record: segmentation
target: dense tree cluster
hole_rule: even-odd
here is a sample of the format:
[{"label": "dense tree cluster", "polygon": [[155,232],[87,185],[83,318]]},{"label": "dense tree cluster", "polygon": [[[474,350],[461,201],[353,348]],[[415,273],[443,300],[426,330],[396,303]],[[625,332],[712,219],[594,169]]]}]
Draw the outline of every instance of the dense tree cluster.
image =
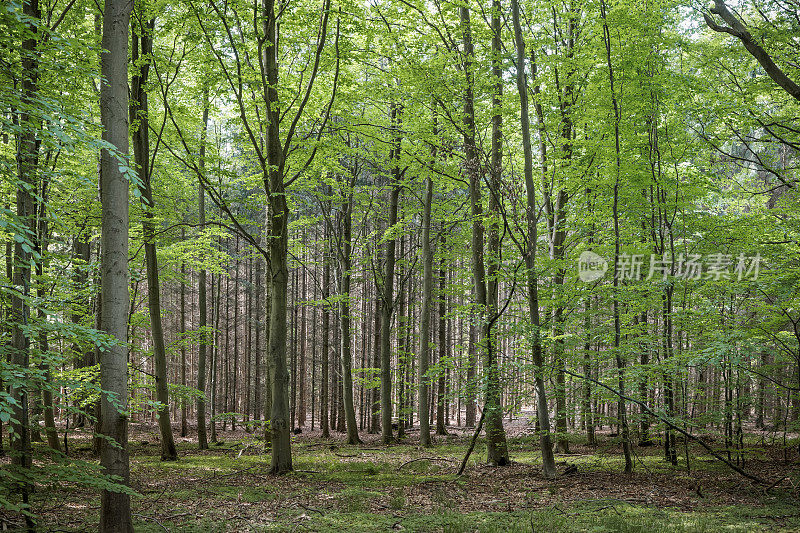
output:
[{"label": "dense tree cluster", "polygon": [[[1,286],[0,449],[12,459],[2,468],[0,506],[27,513],[31,487],[66,479],[102,490],[101,530],[131,531],[127,436],[130,422],[158,423],[162,460],[179,460],[174,438],[195,435],[202,450],[226,431],[243,428],[268,445],[274,475],[292,471],[292,432],[320,429],[324,438],[339,430],[354,444],[367,432],[379,433],[385,445],[408,438],[430,447],[454,425],[485,431],[488,464],[503,466],[513,459],[505,440],[504,421],[527,416],[539,436],[544,477],[556,476],[554,453],[568,453],[570,432],[594,443],[598,430],[615,434],[629,472],[635,447],[659,444],[668,462],[678,463],[678,436],[698,441],[720,460],[749,478],[745,430],[794,436],[800,424],[800,220],[797,215],[799,66],[797,6],[791,0],[724,2],[701,6],[679,2],[493,0],[489,2],[211,0],[207,2],[11,0],[0,7],[0,194],[0,227],[5,263]],[[70,438],[93,433],[101,465],[70,458]],[[712,447],[702,438],[719,435]]]}]

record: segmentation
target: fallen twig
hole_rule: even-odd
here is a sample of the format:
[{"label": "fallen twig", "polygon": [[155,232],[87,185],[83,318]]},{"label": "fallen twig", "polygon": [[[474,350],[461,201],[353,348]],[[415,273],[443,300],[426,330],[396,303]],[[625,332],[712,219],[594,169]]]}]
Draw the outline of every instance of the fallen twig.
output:
[{"label": "fallen twig", "polygon": [[485,417],[485,413],[486,409],[484,408],[482,411],[480,419],[472,438],[470,445],[463,459],[458,472],[457,476],[461,476],[463,473],[466,466],[468,460],[475,446],[477,438],[480,434]]},{"label": "fallen twig", "polygon": [[133,515],[143,519],[146,520],[152,521],[159,525],[163,530],[169,532],[169,531],[160,521],[153,517],[148,516],[135,513],[132,513]]},{"label": "fallen twig", "polygon": [[427,460],[432,461],[437,461],[454,462],[453,460],[445,458],[435,457],[422,457],[414,459],[405,462],[398,466],[396,470],[400,470],[403,467],[409,464],[419,461]]}]

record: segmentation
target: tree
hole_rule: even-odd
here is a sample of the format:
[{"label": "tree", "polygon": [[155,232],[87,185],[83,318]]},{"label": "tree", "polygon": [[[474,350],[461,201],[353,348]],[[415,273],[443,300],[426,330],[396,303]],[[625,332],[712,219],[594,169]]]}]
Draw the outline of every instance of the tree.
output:
[{"label": "tree", "polygon": [[[102,209],[101,262],[101,304],[100,329],[114,338],[114,344],[101,351],[100,363],[102,396],[100,433],[106,437],[101,444],[100,462],[106,473],[119,476],[126,485],[129,480],[129,458],[127,446],[128,428],[127,402],[128,397],[127,344],[129,298],[128,291],[128,236],[129,226],[128,211],[129,181],[134,174],[126,164],[129,144],[128,134],[128,32],[132,3],[125,0],[106,0],[103,21],[103,29],[101,71],[105,82],[101,86],[101,116],[104,129],[103,140],[108,143],[101,153],[100,174],[100,192]],[[129,494],[104,490],[102,494],[100,514],[100,532],[133,532]]]},{"label": "tree", "polygon": [[760,45],[756,41],[745,25],[730,11],[724,0],[714,0],[714,6],[711,10],[711,14],[719,16],[727,26],[718,24],[708,12],[703,14],[706,24],[714,31],[731,35],[740,40],[745,48],[759,63],[764,69],[768,76],[789,95],[800,102],[800,86],[787,75],[782,68],[777,65],[770,54]]},{"label": "tree", "polygon": [[[535,376],[534,375],[540,438],[540,445],[542,452],[543,475],[548,478],[555,476],[556,470],[550,435],[550,422],[544,376],[544,362],[542,354],[538,290],[538,278],[536,270],[536,253],[538,229],[538,211],[535,187],[533,179],[533,164],[528,103],[528,87],[525,70],[525,46],[521,27],[518,0],[511,0],[511,4],[516,54],[516,80],[520,101],[520,122],[524,159],[524,174],[526,195],[525,212],[527,239],[522,250],[527,274],[527,296],[531,333],[531,345]],[[542,173],[546,171],[546,163],[542,162]]]},{"label": "tree", "polygon": [[[478,307],[480,340],[479,345],[483,351],[485,359],[484,368],[487,373],[486,402],[484,409],[486,418],[487,450],[487,460],[490,464],[501,466],[508,464],[509,460],[504,430],[502,424],[502,407],[500,403],[500,384],[490,323],[497,321],[497,304],[496,279],[489,279],[484,261],[485,247],[480,167],[476,146],[475,127],[474,95],[473,91],[475,60],[469,9],[461,6],[459,10],[464,53],[463,69],[466,77],[463,115],[464,125],[465,171],[468,176],[472,221],[472,264],[476,303]],[[497,272],[496,266],[489,269]]]},{"label": "tree", "polygon": [[150,315],[155,367],[156,391],[156,398],[162,405],[158,413],[159,426],[161,437],[161,459],[165,461],[177,460],[178,456],[173,437],[169,411],[169,396],[167,384],[167,360],[161,314],[162,310],[153,212],[154,204],[153,192],[151,182],[152,174],[149,135],[149,110],[147,90],[150,57],[152,53],[152,34],[155,30],[155,17],[143,22],[146,16],[145,6],[139,5],[137,16],[132,18],[132,62],[141,70],[133,75],[131,82],[130,120],[133,125],[133,148],[137,174],[142,184],[141,196],[144,205],[143,232],[148,292],[148,306]]}]

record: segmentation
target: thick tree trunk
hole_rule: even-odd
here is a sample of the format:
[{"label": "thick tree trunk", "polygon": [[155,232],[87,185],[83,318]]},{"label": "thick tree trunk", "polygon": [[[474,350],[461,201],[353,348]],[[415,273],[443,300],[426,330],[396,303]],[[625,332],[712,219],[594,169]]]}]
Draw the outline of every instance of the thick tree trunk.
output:
[{"label": "thick tree trunk", "polygon": [[[128,330],[129,295],[128,248],[128,212],[129,180],[120,171],[120,161],[107,150],[101,150],[100,192],[102,209],[101,250],[101,300],[100,329],[118,341],[100,353],[100,367],[102,396],[100,433],[106,437],[101,443],[100,464],[106,474],[118,476],[123,484],[129,483],[129,460],[127,447],[128,429],[127,409],[128,393]],[[103,127],[103,139],[112,145],[124,158],[128,153],[128,30],[132,3],[125,0],[106,0],[104,12],[102,47],[106,52],[101,55],[101,73],[106,82],[101,85],[101,120]],[[99,531],[121,533],[133,531],[129,495],[106,490],[102,490]]]},{"label": "thick tree trunk", "polygon": [[[37,136],[42,124],[41,119],[32,109],[22,109],[18,123],[21,128],[17,157],[19,183],[16,192],[17,218],[23,229],[21,241],[14,239],[12,283],[21,292],[13,291],[11,299],[11,314],[12,332],[10,361],[19,372],[25,373],[29,371],[31,340],[27,331],[31,315],[28,300],[31,295],[31,250],[34,244],[32,237],[36,233],[33,191],[37,190],[39,155]],[[23,78],[22,82],[23,102],[32,108],[37,105],[39,73],[39,53],[37,49],[38,24],[41,16],[37,0],[30,0],[23,3],[23,12],[30,20],[21,49]],[[9,441],[13,451],[12,464],[27,470],[31,467],[31,437],[29,415],[30,392],[27,387],[11,385],[10,393],[15,402],[12,406],[12,421],[9,426]],[[14,489],[20,493],[24,504],[28,503],[29,492],[31,488],[26,479],[15,483]],[[32,520],[26,519],[28,526],[33,527]]]}]

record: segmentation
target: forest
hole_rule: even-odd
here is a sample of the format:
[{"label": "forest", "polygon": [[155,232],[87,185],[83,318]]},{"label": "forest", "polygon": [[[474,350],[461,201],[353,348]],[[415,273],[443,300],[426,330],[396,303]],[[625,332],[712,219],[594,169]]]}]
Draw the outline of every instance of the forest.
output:
[{"label": "forest", "polygon": [[800,531],[800,5],[795,0],[334,0],[5,0],[0,7],[0,383],[0,528],[33,531],[622,531]]}]

